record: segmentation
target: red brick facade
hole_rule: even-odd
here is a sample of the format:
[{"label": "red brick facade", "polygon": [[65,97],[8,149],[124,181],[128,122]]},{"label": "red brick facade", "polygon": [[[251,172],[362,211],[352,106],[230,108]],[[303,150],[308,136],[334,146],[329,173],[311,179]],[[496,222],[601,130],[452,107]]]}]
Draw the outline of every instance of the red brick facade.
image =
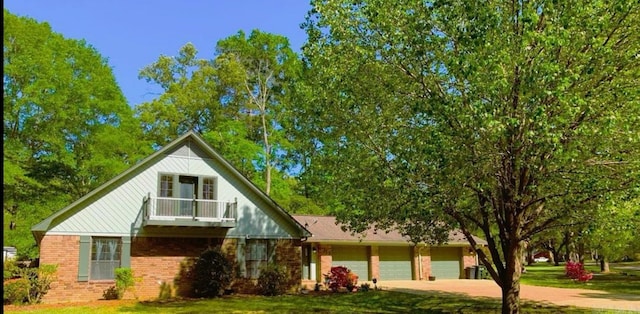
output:
[{"label": "red brick facade", "polygon": [[[186,278],[185,273],[196,257],[209,247],[220,247],[231,261],[235,261],[237,252],[237,240],[233,239],[198,238],[172,238],[133,238],[131,245],[131,268],[136,281],[135,288],[124,297],[146,300],[172,296],[186,296],[190,289],[190,283]],[[78,282],[79,252],[79,236],[48,235],[44,237],[40,244],[40,264],[58,264],[57,277],[43,301],[47,303],[53,303],[97,300],[103,298],[103,291],[114,285],[114,281],[94,281]],[[301,270],[301,252],[299,240],[278,240],[276,246],[276,263],[285,267],[291,275],[290,288],[295,290],[300,286]],[[252,292],[255,281],[240,279],[234,283],[233,288],[237,292]]]}]

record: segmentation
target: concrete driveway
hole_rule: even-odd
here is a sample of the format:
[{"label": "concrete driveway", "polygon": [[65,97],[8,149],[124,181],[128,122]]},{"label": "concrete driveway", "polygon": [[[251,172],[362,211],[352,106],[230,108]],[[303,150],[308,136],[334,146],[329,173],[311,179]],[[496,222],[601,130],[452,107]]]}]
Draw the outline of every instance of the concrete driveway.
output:
[{"label": "concrete driveway", "polygon": [[[521,291],[520,295],[521,299],[566,306],[574,306],[601,309],[640,311],[640,292],[631,295],[613,294],[604,291],[581,289],[570,289],[521,285]],[[392,290],[417,294],[427,294],[431,291],[436,291],[465,294],[469,296],[475,296],[501,298],[501,291],[498,285],[492,280],[447,280],[425,281],[406,281],[386,281],[377,283],[379,287],[386,290]]]}]

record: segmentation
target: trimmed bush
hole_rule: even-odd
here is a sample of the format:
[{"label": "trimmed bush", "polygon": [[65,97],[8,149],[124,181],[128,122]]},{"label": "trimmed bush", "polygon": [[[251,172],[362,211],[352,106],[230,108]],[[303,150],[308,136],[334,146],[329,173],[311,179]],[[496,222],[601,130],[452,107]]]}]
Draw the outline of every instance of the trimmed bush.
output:
[{"label": "trimmed bush", "polygon": [[191,278],[193,279],[192,292],[194,296],[209,298],[221,296],[232,280],[232,264],[223,254],[219,249],[210,249],[203,252],[195,262],[191,274]]},{"label": "trimmed bush", "polygon": [[280,295],[285,293],[287,288],[287,284],[289,279],[288,273],[281,267],[277,265],[273,264],[268,264],[265,268],[261,269],[260,274],[258,280],[258,289],[262,295],[271,296]]},{"label": "trimmed bush", "polygon": [[28,302],[29,298],[30,287],[30,283],[28,279],[24,278],[20,278],[18,279],[12,279],[4,282],[3,287],[3,304],[9,304],[20,305]]}]

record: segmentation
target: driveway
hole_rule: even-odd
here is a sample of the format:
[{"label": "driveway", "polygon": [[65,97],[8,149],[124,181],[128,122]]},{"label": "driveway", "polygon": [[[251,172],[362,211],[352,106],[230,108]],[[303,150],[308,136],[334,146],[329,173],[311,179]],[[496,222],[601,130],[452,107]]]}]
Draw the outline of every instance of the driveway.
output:
[{"label": "driveway", "polygon": [[[601,309],[640,311],[640,294],[628,295],[630,294],[613,294],[603,291],[583,289],[571,289],[522,285],[520,295],[521,299],[566,306],[574,306]],[[498,285],[492,280],[438,280],[434,281],[389,281],[379,282],[378,286],[383,289],[418,294],[426,294],[430,291],[436,291],[465,294],[471,296],[490,297],[501,298],[501,291]]]}]

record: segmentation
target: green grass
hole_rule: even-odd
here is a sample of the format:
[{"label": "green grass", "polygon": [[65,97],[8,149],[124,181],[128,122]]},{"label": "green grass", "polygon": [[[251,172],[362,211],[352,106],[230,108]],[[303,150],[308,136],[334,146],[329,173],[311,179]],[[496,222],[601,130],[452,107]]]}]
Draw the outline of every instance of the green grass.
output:
[{"label": "green grass", "polygon": [[[11,310],[10,313],[39,313],[64,314],[85,313],[98,314],[121,313],[148,313],[152,314],[171,313],[351,313],[496,313],[500,311],[500,300],[488,298],[471,297],[456,294],[435,292],[427,295],[417,295],[388,291],[371,291],[367,292],[326,294],[322,295],[290,295],[274,297],[246,296],[230,296],[218,299],[206,300],[191,300],[156,302],[130,302],[119,305],[100,306],[101,301],[97,301],[93,304],[85,306],[48,307]],[[526,302],[522,302],[522,313],[606,313],[606,311],[597,311],[572,307],[556,306]]]},{"label": "green grass", "polygon": [[[249,296],[239,295],[210,300],[178,300],[159,302],[144,302],[126,301],[122,302],[100,301],[78,305],[44,305],[4,308],[5,312],[20,313],[74,314],[79,313],[104,314],[119,313],[147,313],[151,314],[174,313],[391,313],[496,313],[500,311],[501,304],[499,299],[476,297],[466,295],[440,292],[427,292],[424,296],[390,291],[368,291],[370,292],[300,295],[289,295],[274,297]],[[590,264],[586,268],[594,273],[594,278],[587,283],[574,282],[564,276],[564,266],[551,266],[545,263],[526,267],[528,272],[522,275],[522,284],[567,288],[578,288],[602,290],[618,294],[640,295],[640,270],[627,268],[640,266],[640,263],[611,264],[612,273],[600,275],[598,265]],[[609,311],[560,306],[521,301],[522,313],[622,313],[619,311]]]},{"label": "green grass", "polygon": [[579,282],[568,279],[565,275],[565,268],[563,264],[559,266],[555,266],[545,263],[539,263],[531,266],[527,266],[527,272],[522,275],[521,283],[530,285],[556,287],[563,288],[576,288],[607,291],[607,292],[619,294],[640,294],[640,270],[629,269],[625,267],[640,266],[640,262],[624,263],[612,264],[610,267],[611,273],[601,273],[597,264],[587,262],[585,268],[594,274],[593,279],[587,282]]}]

